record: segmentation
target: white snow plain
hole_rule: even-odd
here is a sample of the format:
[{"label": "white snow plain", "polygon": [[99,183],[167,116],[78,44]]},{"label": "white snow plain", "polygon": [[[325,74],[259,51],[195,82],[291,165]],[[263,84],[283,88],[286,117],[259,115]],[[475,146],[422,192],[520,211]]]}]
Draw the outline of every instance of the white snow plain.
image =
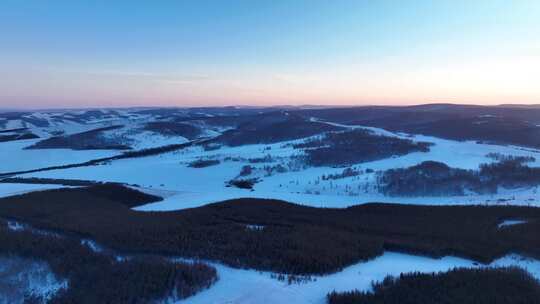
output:
[{"label": "white snow plain", "polygon": [[98,158],[107,157],[119,154],[119,151],[109,150],[91,150],[77,151],[66,149],[23,149],[30,146],[41,139],[30,139],[28,140],[23,140],[0,143],[0,158],[2,161],[0,165],[0,173],[28,170],[54,166],[71,164],[83,162]]},{"label": "white snow plain", "polygon": [[[537,161],[527,164],[531,166],[540,166],[540,151],[513,146],[505,146],[481,144],[470,141],[455,141],[423,136],[412,136],[415,140],[435,143],[427,153],[418,152],[359,164],[352,167],[365,171],[362,175],[335,180],[321,180],[322,175],[341,173],[344,168],[319,167],[297,167],[282,173],[265,174],[264,167],[280,164],[288,166],[295,161],[293,156],[302,153],[283,143],[264,145],[250,145],[238,147],[223,147],[217,150],[205,151],[200,147],[193,147],[178,151],[149,157],[119,160],[106,165],[40,172],[24,175],[28,177],[41,177],[120,182],[139,185],[144,188],[168,192],[168,196],[163,201],[140,207],[136,210],[153,211],[165,211],[197,207],[210,203],[231,199],[246,197],[279,199],[317,207],[334,207],[341,208],[369,202],[379,202],[438,205],[447,204],[491,204],[540,205],[539,187],[533,187],[518,189],[499,189],[499,193],[482,195],[471,193],[461,196],[431,197],[403,197],[385,196],[376,190],[376,171],[411,166],[430,160],[443,162],[452,167],[467,169],[476,169],[483,163],[494,162],[486,155],[493,152],[507,155],[535,157]],[[253,176],[260,179],[253,191],[225,186],[227,181],[236,178],[244,165],[250,165],[256,169]],[[222,162],[218,165],[202,168],[190,168],[187,163],[201,158],[206,159],[217,159]],[[268,163],[250,163],[249,159],[265,157],[271,155],[272,161]],[[388,135],[388,131],[374,130]],[[393,136],[405,137],[399,134],[389,133]],[[373,173],[366,173],[366,169],[372,169]]]}]

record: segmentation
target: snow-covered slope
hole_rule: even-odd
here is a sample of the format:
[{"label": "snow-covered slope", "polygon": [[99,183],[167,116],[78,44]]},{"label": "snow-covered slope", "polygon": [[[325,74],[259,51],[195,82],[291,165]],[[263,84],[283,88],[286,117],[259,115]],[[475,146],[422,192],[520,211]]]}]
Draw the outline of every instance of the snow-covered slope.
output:
[{"label": "snow-covered slope", "polygon": [[518,266],[530,272],[535,278],[540,279],[540,261],[525,258],[518,255],[509,255],[495,261],[488,265],[482,266],[469,260],[449,256],[439,259],[404,254],[392,252],[386,252],[382,256],[367,262],[355,264],[337,273],[324,276],[315,276],[305,282],[289,284],[272,277],[270,273],[236,269],[218,264],[212,264],[217,269],[220,279],[213,287],[179,303],[198,304],[219,304],[223,303],[238,304],[274,303],[325,304],[327,294],[333,291],[342,292],[354,290],[370,291],[372,282],[382,281],[387,275],[398,276],[402,273],[417,272],[427,273],[448,271],[457,267],[495,267]]}]

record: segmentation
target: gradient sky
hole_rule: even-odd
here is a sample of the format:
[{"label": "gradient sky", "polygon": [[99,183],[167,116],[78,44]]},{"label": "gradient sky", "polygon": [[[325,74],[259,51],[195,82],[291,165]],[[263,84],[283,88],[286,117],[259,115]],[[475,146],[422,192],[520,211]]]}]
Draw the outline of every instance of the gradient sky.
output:
[{"label": "gradient sky", "polygon": [[447,0],[413,1],[271,0],[161,1],[1,0],[0,8],[0,108],[27,108],[156,105],[177,106],[212,105],[329,104],[413,104],[437,102],[489,104],[510,103],[540,103],[540,0]]}]

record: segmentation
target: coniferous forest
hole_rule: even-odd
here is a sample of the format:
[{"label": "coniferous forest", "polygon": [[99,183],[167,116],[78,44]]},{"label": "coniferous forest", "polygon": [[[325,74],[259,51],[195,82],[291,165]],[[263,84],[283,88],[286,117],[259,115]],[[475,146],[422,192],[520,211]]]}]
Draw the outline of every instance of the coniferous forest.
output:
[{"label": "coniferous forest", "polygon": [[[245,267],[294,274],[321,274],[335,272],[348,265],[380,255],[386,249],[433,256],[456,255],[487,263],[508,253],[517,252],[540,258],[540,236],[537,232],[540,224],[540,212],[537,208],[502,206],[426,206],[379,204],[368,204],[342,209],[314,208],[273,200],[251,199],[238,199],[191,209],[169,212],[138,212],[130,208],[157,198],[116,184],[107,184],[80,188],[49,190],[0,199],[0,216],[29,224],[36,228],[83,236],[118,251],[172,255],[221,261],[235,267]],[[525,223],[500,229],[498,224],[507,219],[522,219]],[[251,225],[264,226],[259,230],[247,229]]]},{"label": "coniferous forest", "polygon": [[[46,262],[56,277],[67,281],[67,288],[60,290],[48,303],[146,303],[160,301],[170,297],[179,299],[188,297],[203,289],[210,287],[218,277],[214,268],[201,263],[194,263],[172,262],[162,257],[152,256],[139,257],[135,256],[120,259],[113,253],[96,251],[85,245],[77,238],[59,235],[55,233],[37,233],[30,231],[12,231],[3,220],[0,224],[0,255],[21,257]],[[26,300],[41,303],[43,299],[37,299],[29,294]]]},{"label": "coniferous forest", "polygon": [[540,303],[540,283],[524,270],[517,268],[481,268],[479,269],[455,269],[449,272],[428,274],[417,273],[403,274],[398,277],[387,277],[382,282],[374,283],[372,291],[366,292],[355,291],[345,292],[333,292],[328,295],[328,304],[438,304],[449,303],[472,304],[527,304]]}]

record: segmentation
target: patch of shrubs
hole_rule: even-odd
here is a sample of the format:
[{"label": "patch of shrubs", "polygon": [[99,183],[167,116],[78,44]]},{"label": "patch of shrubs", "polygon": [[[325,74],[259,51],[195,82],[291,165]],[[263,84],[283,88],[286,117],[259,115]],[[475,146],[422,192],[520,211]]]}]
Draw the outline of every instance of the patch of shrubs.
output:
[{"label": "patch of shrubs", "polygon": [[271,277],[279,281],[283,282],[287,282],[288,285],[297,284],[303,284],[311,282],[317,280],[315,279],[309,275],[304,276],[300,275],[291,275],[271,273]]},{"label": "patch of shrubs", "polygon": [[499,187],[512,188],[535,186],[540,184],[540,168],[532,168],[523,164],[527,159],[515,158],[504,158],[504,160],[494,163],[482,164],[478,170],[468,170],[450,167],[443,163],[432,161],[427,161],[411,167],[386,170],[378,174],[378,186],[381,193],[392,196],[433,196],[464,195],[468,190],[479,194],[492,193],[497,193]]},{"label": "patch of shrubs", "polygon": [[265,172],[265,176],[270,176],[277,173],[284,173],[290,171],[284,165],[280,164],[269,166],[271,165],[266,165],[261,169]]},{"label": "patch of shrubs", "polygon": [[254,169],[252,166],[248,165],[244,165],[241,169],[239,176],[247,176],[251,175]]},{"label": "patch of shrubs", "polygon": [[255,158],[249,158],[248,161],[250,163],[254,163],[252,164],[259,163],[270,163],[274,161],[272,156],[269,154],[268,154],[263,157]]},{"label": "patch of shrubs", "polygon": [[203,168],[213,166],[220,164],[220,161],[216,159],[198,159],[188,164],[188,167],[195,168]]},{"label": "patch of shrubs", "polygon": [[230,187],[232,186],[237,188],[244,189],[253,189],[254,185],[259,181],[257,178],[250,178],[246,179],[234,179],[227,182],[227,186]]},{"label": "patch of shrubs", "polygon": [[499,153],[492,152],[485,155],[487,157],[500,162],[503,161],[516,161],[523,164],[536,161],[535,157],[529,156],[523,156],[507,155]]},{"label": "patch of shrubs", "polygon": [[321,178],[323,179],[321,180],[334,180],[343,179],[345,178],[357,176],[362,174],[362,170],[360,170],[350,167],[344,169],[341,173],[329,174],[323,174]]},{"label": "patch of shrubs", "polygon": [[[252,199],[239,199],[183,210],[167,212],[140,212],[129,209],[135,204],[125,204],[136,196],[121,185],[97,186],[90,188],[57,189],[24,194],[0,199],[0,216],[30,224],[35,227],[79,235],[92,239],[106,247],[123,252],[155,253],[220,261],[234,267],[246,267],[283,273],[304,275],[330,273],[357,262],[376,257],[388,249],[432,256],[457,255],[487,263],[509,253],[516,252],[533,257],[540,257],[540,209],[528,207],[492,206],[421,206],[382,204],[366,204],[344,209],[314,208],[274,200]],[[498,229],[501,220],[523,218],[527,223]],[[265,227],[255,234],[245,226],[254,223]]]},{"label": "patch of shrubs", "polygon": [[519,268],[505,268],[455,269],[448,272],[433,273],[427,274],[418,273],[402,274],[399,278],[389,277],[378,283],[373,283],[373,291],[367,292],[356,291],[344,292],[332,292],[327,296],[329,304],[422,304],[445,303],[476,304],[494,304],[536,303],[540,297],[540,283],[527,272]]},{"label": "patch of shrubs", "polygon": [[382,159],[394,156],[403,155],[414,152],[428,152],[431,144],[426,142],[415,142],[411,140],[385,136],[375,134],[368,130],[357,129],[348,131],[327,133],[321,137],[297,144],[292,146],[297,149],[304,149],[307,156],[307,163],[313,166],[345,166]]},{"label": "patch of shrubs", "polygon": [[523,164],[528,160],[518,159],[510,159],[494,163],[484,164],[480,166],[479,176],[483,183],[487,184],[493,187],[501,186],[507,188],[514,188],[534,186],[540,184],[540,168],[536,167],[530,167]]},{"label": "patch of shrubs", "polygon": [[135,257],[119,261],[115,256],[92,251],[89,247],[82,245],[78,239],[37,234],[25,230],[19,231],[11,231],[3,221],[0,225],[0,254],[17,256],[46,262],[56,276],[68,280],[68,288],[60,290],[48,303],[148,303],[157,302],[174,295],[178,299],[186,298],[213,284],[217,278],[216,269],[200,263],[174,263],[159,257]]}]

